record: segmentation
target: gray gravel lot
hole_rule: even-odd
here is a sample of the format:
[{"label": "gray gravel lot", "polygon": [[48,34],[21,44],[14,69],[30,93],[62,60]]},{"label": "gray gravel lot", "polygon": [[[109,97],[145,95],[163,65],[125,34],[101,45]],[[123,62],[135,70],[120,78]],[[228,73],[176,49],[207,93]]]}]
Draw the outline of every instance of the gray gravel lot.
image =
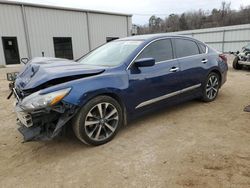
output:
[{"label": "gray gravel lot", "polygon": [[209,187],[213,188],[220,187],[250,187],[250,113],[243,112],[244,106],[250,104],[250,71],[236,71],[229,67],[228,80],[221,90],[217,100],[211,103],[203,103],[196,100],[163,110],[133,122],[127,127],[121,130],[114,140],[107,144],[97,147],[87,147],[77,140],[71,132],[60,138],[47,142],[36,142],[22,143],[22,138],[16,128],[15,120],[16,116],[13,110],[14,99],[6,100],[8,93],[8,83],[5,79],[5,73],[16,68],[8,68],[0,69],[0,187],[120,187]]}]

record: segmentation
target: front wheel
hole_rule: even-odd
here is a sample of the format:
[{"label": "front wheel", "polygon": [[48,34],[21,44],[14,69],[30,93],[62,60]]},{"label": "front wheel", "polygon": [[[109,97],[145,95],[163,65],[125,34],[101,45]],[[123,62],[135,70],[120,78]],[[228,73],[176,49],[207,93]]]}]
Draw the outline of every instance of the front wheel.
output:
[{"label": "front wheel", "polygon": [[204,102],[210,102],[214,100],[217,96],[219,91],[220,85],[220,78],[218,74],[213,72],[208,75],[207,80],[204,86],[203,87],[203,96],[202,98]]},{"label": "front wheel", "polygon": [[122,109],[119,103],[114,99],[108,96],[99,96],[89,101],[86,105],[84,105],[80,111],[74,119],[73,124],[73,129],[77,138],[86,144],[93,145],[99,145],[104,144],[108,142],[113,139],[116,134],[121,126],[123,122],[123,116]]}]

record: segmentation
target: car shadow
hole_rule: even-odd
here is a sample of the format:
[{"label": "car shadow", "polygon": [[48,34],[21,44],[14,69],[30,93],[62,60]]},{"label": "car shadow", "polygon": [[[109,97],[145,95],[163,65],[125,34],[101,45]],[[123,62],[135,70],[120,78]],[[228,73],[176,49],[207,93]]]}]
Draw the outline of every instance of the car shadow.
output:
[{"label": "car shadow", "polygon": [[[144,114],[137,118],[132,120],[125,126],[124,125],[120,131],[126,131],[127,128],[135,126],[139,124],[143,121],[147,121],[153,118],[156,118],[162,116],[163,114],[167,114],[171,112],[174,112],[183,110],[185,108],[191,108],[191,107],[201,103],[203,103],[199,100],[196,99],[189,101],[178,104],[173,106],[169,106],[164,108],[161,108],[155,111]],[[80,141],[78,140],[74,134],[71,124],[71,122],[70,122],[66,125],[65,129],[62,134],[51,141],[48,142],[48,144],[53,144],[54,141],[61,143],[65,143],[70,144],[81,147],[81,149],[84,145],[86,149],[87,148],[93,147],[84,144]],[[118,134],[118,136],[116,138],[120,136]]]},{"label": "car shadow", "polygon": [[167,115],[173,112],[180,111],[186,108],[190,108],[202,102],[197,100],[193,100],[187,102],[165,108],[149,113],[143,115],[136,119],[132,121],[126,126],[121,129],[116,137],[110,142],[106,144],[99,146],[95,147],[84,144],[76,138],[72,129],[71,122],[68,123],[65,130],[63,131],[61,135],[52,140],[48,141],[39,142],[39,144],[32,144],[26,143],[31,150],[35,152],[35,156],[39,155],[39,158],[43,156],[49,156],[51,160],[55,159],[54,160],[75,154],[78,152],[90,152],[101,149],[99,148],[108,149],[113,148],[113,146],[120,143],[123,139],[123,135],[129,133],[134,134],[130,130],[138,126],[143,127],[143,122],[148,121],[153,118],[158,118],[165,114]]},{"label": "car shadow", "polygon": [[162,107],[156,110],[151,112],[146,112],[148,113],[144,114],[128,123],[129,124],[125,126],[125,130],[126,128],[127,127],[134,126],[141,123],[143,121],[148,121],[153,118],[155,118],[162,117],[165,113],[166,115],[172,112],[176,112],[181,111],[186,108],[191,108],[196,105],[202,103],[199,99],[195,99],[193,100],[184,102],[170,106],[164,107]]}]

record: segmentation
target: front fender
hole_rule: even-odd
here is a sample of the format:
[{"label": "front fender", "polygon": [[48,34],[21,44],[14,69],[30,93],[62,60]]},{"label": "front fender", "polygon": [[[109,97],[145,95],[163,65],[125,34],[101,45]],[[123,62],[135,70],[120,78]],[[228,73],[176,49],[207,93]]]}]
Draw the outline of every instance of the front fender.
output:
[{"label": "front fender", "polygon": [[63,99],[64,101],[75,105],[82,106],[88,101],[92,98],[98,95],[100,95],[104,93],[109,93],[117,95],[120,98],[122,98],[122,91],[128,88],[128,77],[126,71],[113,74],[115,73],[109,73],[91,77],[77,80],[75,80],[64,85],[68,85],[72,88],[70,93]]}]

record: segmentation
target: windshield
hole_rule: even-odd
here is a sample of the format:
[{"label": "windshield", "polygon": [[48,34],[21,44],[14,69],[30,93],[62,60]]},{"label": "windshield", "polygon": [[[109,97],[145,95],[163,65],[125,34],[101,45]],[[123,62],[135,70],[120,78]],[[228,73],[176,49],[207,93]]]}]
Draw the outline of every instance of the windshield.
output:
[{"label": "windshield", "polygon": [[79,60],[79,63],[88,64],[88,65],[105,66],[111,67],[119,65],[143,42],[141,41],[115,41],[106,44],[98,48],[85,57]]}]

